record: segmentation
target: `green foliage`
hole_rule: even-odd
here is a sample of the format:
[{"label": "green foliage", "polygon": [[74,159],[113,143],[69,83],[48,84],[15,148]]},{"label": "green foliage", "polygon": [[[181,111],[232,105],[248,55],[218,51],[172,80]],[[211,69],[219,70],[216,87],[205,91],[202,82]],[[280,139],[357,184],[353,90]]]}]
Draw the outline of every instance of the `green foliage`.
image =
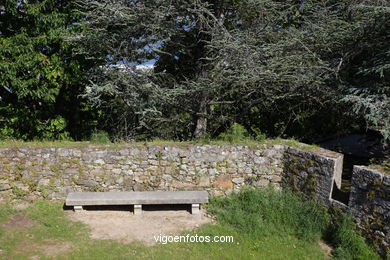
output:
[{"label": "green foliage", "polygon": [[249,138],[248,132],[247,131],[242,125],[235,123],[233,123],[231,127],[224,132],[219,135],[219,139],[223,140],[224,141],[232,143],[236,143],[244,140]]},{"label": "green foliage", "polygon": [[[245,127],[237,123],[233,123],[230,128],[229,128],[224,132],[220,134],[219,135],[216,139],[216,141],[221,140],[219,141],[226,142],[227,142],[231,144],[248,143],[256,144],[258,142],[263,142],[267,139],[265,134],[263,133],[258,129],[252,129],[253,132],[255,137],[253,138],[245,128]],[[197,141],[200,142],[208,141],[208,143],[213,143],[213,141],[209,139],[201,139]]]},{"label": "green foliage", "polygon": [[100,130],[101,131],[97,131],[93,133],[92,134],[90,140],[93,143],[102,144],[106,144],[111,143],[108,133],[104,131]]},{"label": "green foliage", "polygon": [[324,207],[317,203],[312,201],[306,201],[294,194],[288,191],[278,192],[271,188],[263,189],[255,189],[251,188],[242,190],[238,193],[234,193],[226,197],[213,197],[210,202],[208,209],[210,213],[216,216],[218,222],[224,224],[234,227],[235,229],[254,237],[266,237],[276,233],[284,236],[293,235],[302,240],[311,241],[317,241],[322,237],[329,241],[335,248],[331,253],[338,259],[379,259],[379,257],[365,242],[364,238],[357,232],[356,227],[351,217],[340,212],[336,215],[333,211],[328,212]]},{"label": "green foliage", "polygon": [[[390,137],[390,106],[389,93],[390,52],[388,43],[390,8],[388,1],[322,1],[318,0],[300,1],[257,0],[211,1],[171,1],[149,0],[139,4],[133,1],[117,0],[90,1],[86,0],[59,1],[49,0],[26,2],[11,0],[0,3],[0,139],[88,139],[93,129],[105,129],[113,140],[150,140],[154,138],[181,140],[218,137],[236,122],[244,126],[250,136],[290,137],[309,140],[335,133],[344,133],[369,126],[380,130],[386,140]],[[149,70],[137,69],[135,65],[156,60],[155,67]]]},{"label": "green foliage", "polygon": [[301,239],[309,241],[318,241],[328,224],[330,219],[323,207],[314,202],[304,202],[298,197],[290,192],[278,192],[270,188],[266,189],[246,189],[231,195],[226,198],[216,197],[211,200],[209,207],[211,214],[215,215],[218,221],[222,223],[228,224],[252,236],[268,236],[274,233],[289,235],[293,235]]},{"label": "green foliage", "polygon": [[357,232],[355,223],[353,221],[352,217],[347,215],[342,215],[334,224],[336,225],[332,227],[331,241],[337,247],[332,251],[336,259],[357,259],[361,260],[368,259],[380,259],[378,255],[366,244],[363,237]]},{"label": "green foliage", "polygon": [[27,195],[28,193],[27,191],[23,190],[20,188],[14,185],[12,188],[12,191],[15,196],[19,198],[21,198]]},{"label": "green foliage", "polygon": [[69,130],[75,131],[77,120],[74,116],[80,116],[81,101],[79,97],[86,72],[84,68],[89,66],[83,56],[75,56],[72,52],[73,46],[64,40],[66,36],[76,32],[80,29],[73,22],[79,20],[78,16],[71,12],[69,3],[65,1],[47,0],[30,2],[26,1],[11,0],[1,2],[0,45],[0,139],[13,138],[29,140],[36,138],[41,139],[69,139]]},{"label": "green foliage", "polygon": [[372,159],[370,160],[370,164],[369,166],[375,169],[377,169],[385,172],[386,173],[390,174],[390,158],[384,158],[380,159],[376,158],[377,159]]},{"label": "green foliage", "polygon": [[[226,130],[226,126],[238,121],[253,135],[253,128],[270,136],[295,136],[301,138],[313,138],[336,132],[348,131],[355,127],[364,127],[364,121],[379,126],[386,137],[388,117],[387,64],[387,46],[385,38],[388,28],[385,21],[388,14],[388,4],[378,2],[371,5],[360,1],[350,3],[344,2],[304,1],[299,4],[295,1],[256,0],[252,1],[219,1],[173,2],[149,1],[144,5],[135,5],[120,0],[95,2],[79,0],[81,9],[89,17],[87,33],[75,38],[80,45],[81,52],[114,65],[126,60],[131,64],[138,64],[150,59],[157,59],[155,68],[150,71],[139,71],[129,65],[126,70],[105,66],[97,68],[91,78],[91,91],[85,95],[91,103],[102,108],[107,119],[104,128],[120,138],[129,139],[139,136],[146,138],[154,137],[180,139],[216,137]],[[372,74],[373,91],[360,102],[347,91],[357,88],[364,90],[363,84],[356,86],[350,72],[361,75]],[[358,45],[367,50],[374,45],[377,53],[367,56]],[[157,18],[164,12],[170,12],[166,20]],[[129,41],[127,35],[135,35]]]}]

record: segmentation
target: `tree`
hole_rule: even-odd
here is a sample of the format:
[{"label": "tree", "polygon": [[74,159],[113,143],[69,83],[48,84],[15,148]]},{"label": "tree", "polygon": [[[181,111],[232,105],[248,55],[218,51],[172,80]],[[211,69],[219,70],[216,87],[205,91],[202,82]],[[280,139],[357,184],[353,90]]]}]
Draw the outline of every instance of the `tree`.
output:
[{"label": "tree", "polygon": [[390,3],[378,1],[374,1],[369,4],[359,5],[353,10],[351,10],[351,15],[357,26],[354,32],[354,42],[346,46],[348,51],[341,61],[347,61],[342,64],[340,73],[343,81],[344,96],[343,101],[352,106],[354,112],[365,119],[367,126],[375,127],[380,130],[385,139],[390,140],[390,47],[389,43],[390,37]]},{"label": "tree", "polygon": [[60,138],[69,138],[69,131],[74,138],[79,138],[81,101],[77,96],[82,92],[84,80],[89,63],[81,56],[77,56],[72,53],[72,47],[70,43],[64,41],[64,36],[81,29],[75,23],[79,18],[70,11],[67,1],[46,0],[36,1],[3,0],[0,4],[1,23],[0,28],[0,126],[1,130],[0,137],[24,139],[43,138],[55,139]]},{"label": "tree", "polygon": [[[186,73],[177,74],[168,69],[164,69],[160,61],[166,58],[165,54],[172,55],[167,52],[170,43],[180,39],[187,34],[190,41],[195,41],[194,52],[199,52],[199,45],[205,44],[202,39],[207,36],[200,30],[207,26],[207,21],[204,17],[205,4],[199,1],[190,2],[186,1],[175,1],[171,3],[156,1],[138,1],[134,2],[124,1],[79,1],[79,9],[86,18],[85,24],[90,29],[72,40],[80,46],[79,53],[93,59],[100,59],[102,64],[96,67],[91,80],[90,91],[85,94],[93,105],[99,106],[107,117],[105,128],[117,137],[127,139],[132,138],[136,135],[147,136],[160,136],[182,138],[188,138],[190,126],[186,119],[196,117],[195,112],[188,113],[188,107],[187,100],[182,100],[190,93],[198,92],[183,82],[192,82],[198,73],[194,73],[200,65],[203,54],[186,63]],[[135,65],[149,59],[159,59],[156,70],[152,72],[135,70]],[[200,27],[191,25],[206,23]],[[96,42],[103,43],[94,48]],[[177,44],[191,44],[183,42]],[[192,101],[196,98],[193,94]]]},{"label": "tree", "polygon": [[[242,124],[253,134],[264,132],[271,136],[295,136],[307,140],[334,132],[347,131],[364,125],[364,119],[382,125],[384,120],[388,120],[387,97],[375,94],[381,101],[377,107],[381,109],[374,113],[358,110],[360,102],[348,94],[353,87],[354,71],[378,72],[387,70],[387,63],[381,63],[387,56],[386,41],[387,29],[385,20],[380,20],[374,8],[379,8],[385,12],[387,3],[375,2],[376,7],[367,11],[369,15],[355,15],[355,10],[368,7],[364,1],[345,2],[335,1],[279,1],[275,0],[231,1],[162,1],[156,0],[134,1],[91,1],[79,0],[79,6],[86,18],[85,24],[88,30],[73,40],[82,46],[80,53],[102,61],[101,65],[96,67],[87,98],[106,112],[106,127],[119,137],[165,137],[183,139],[217,136],[235,122]],[[367,61],[353,58],[361,56],[360,45],[367,49],[375,45],[381,55],[369,57],[372,70],[355,69],[358,60],[366,67]],[[154,69],[145,73],[130,67],[151,59],[157,60]],[[381,27],[374,44],[368,32]],[[353,102],[358,113],[354,114],[349,102]],[[128,69],[115,69],[119,65]],[[374,82],[379,83],[378,78],[373,78]]]}]

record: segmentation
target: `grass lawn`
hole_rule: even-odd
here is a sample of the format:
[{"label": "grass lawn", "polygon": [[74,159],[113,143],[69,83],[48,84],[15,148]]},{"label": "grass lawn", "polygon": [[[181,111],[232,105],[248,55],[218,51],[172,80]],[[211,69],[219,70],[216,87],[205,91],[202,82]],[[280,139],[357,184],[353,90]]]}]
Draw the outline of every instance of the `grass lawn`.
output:
[{"label": "grass lawn", "polygon": [[[0,259],[146,259],[326,259],[325,253],[318,244],[323,229],[319,226],[326,218],[321,219],[321,214],[310,209],[311,205],[307,205],[297,199],[291,203],[285,203],[287,198],[280,199],[278,193],[271,193],[263,192],[256,195],[241,209],[237,208],[238,203],[250,194],[236,195],[224,199],[218,198],[211,201],[209,211],[216,216],[219,224],[207,224],[192,232],[192,234],[213,236],[230,235],[234,237],[234,243],[170,243],[147,247],[139,243],[124,244],[119,241],[90,239],[89,229],[83,224],[70,221],[63,210],[61,203],[50,203],[42,201],[36,201],[25,210],[16,210],[7,204],[0,204]],[[249,218],[258,213],[257,208],[247,211],[252,206],[254,201],[264,209],[263,214],[253,221]],[[288,210],[298,206],[306,205],[302,208],[302,214],[295,214],[284,220],[285,214],[291,214]],[[279,212],[280,217],[269,210],[273,208]],[[268,206],[263,204],[267,200],[271,201]],[[291,226],[292,221],[298,221],[296,225]],[[247,217],[241,215],[245,210]],[[262,195],[264,200],[258,201]],[[306,230],[300,229],[306,225]],[[377,257],[372,252],[373,259]]]}]

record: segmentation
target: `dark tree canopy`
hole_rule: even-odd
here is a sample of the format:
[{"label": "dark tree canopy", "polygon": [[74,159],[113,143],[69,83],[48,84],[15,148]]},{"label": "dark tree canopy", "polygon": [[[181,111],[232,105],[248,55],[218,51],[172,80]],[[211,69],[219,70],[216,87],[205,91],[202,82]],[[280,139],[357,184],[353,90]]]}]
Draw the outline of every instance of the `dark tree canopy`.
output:
[{"label": "dark tree canopy", "polygon": [[[385,138],[390,138],[389,72],[390,68],[389,29],[390,4],[386,1],[254,0],[174,1],[152,0],[137,1],[115,0],[74,0],[65,2],[50,0],[20,4],[15,0],[2,5],[0,83],[2,130],[3,134],[20,138],[47,137],[57,132],[56,138],[68,131],[76,138],[75,132],[87,133],[95,128],[105,130],[115,139],[127,140],[131,139],[166,138],[182,140],[207,137],[217,137],[234,123],[242,124],[253,136],[264,133],[270,136],[296,137],[305,140],[312,140],[318,137],[373,127],[381,131]],[[152,69],[139,69],[146,62],[155,63]],[[24,129],[21,122],[29,123],[32,131]],[[88,120],[82,117],[83,113],[93,117]]]},{"label": "dark tree canopy", "polygon": [[86,70],[89,66],[84,57],[72,54],[72,45],[64,40],[64,36],[77,32],[73,25],[81,18],[72,13],[67,1],[48,0],[32,1],[7,0],[0,3],[0,12],[1,18],[0,33],[0,137],[12,137],[20,139],[31,139],[35,138],[56,139],[69,138],[69,131],[75,138],[81,130],[81,100],[77,97],[84,89]]}]

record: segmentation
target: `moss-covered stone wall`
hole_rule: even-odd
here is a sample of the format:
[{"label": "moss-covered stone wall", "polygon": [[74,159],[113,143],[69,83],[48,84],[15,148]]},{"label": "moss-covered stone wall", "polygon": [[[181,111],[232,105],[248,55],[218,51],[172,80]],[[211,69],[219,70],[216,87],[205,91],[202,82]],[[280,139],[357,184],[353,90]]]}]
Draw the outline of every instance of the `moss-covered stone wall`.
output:
[{"label": "moss-covered stone wall", "polygon": [[4,198],[12,196],[28,196],[34,198],[64,199],[69,192],[76,191],[131,191],[154,190],[206,190],[213,194],[222,194],[237,190],[244,185],[265,186],[271,183],[279,185],[283,168],[282,162],[285,145],[261,145],[254,147],[238,145],[215,145],[157,146],[129,145],[125,147],[114,148],[109,146],[90,146],[70,148],[0,148],[0,196]]},{"label": "moss-covered stone wall", "polygon": [[288,187],[294,191],[301,193],[309,197],[315,198],[322,202],[328,206],[332,204],[332,200],[331,196],[334,184],[340,187],[341,182],[343,155],[341,154],[318,148],[315,149],[305,150],[293,147],[288,147],[285,151],[283,160],[284,164],[283,178],[282,182],[284,186]]},{"label": "moss-covered stone wall", "polygon": [[365,234],[384,255],[386,254],[386,249],[390,254],[390,174],[363,166],[354,166],[353,170],[351,192],[348,206],[350,211],[356,218],[358,226],[363,230]]}]

